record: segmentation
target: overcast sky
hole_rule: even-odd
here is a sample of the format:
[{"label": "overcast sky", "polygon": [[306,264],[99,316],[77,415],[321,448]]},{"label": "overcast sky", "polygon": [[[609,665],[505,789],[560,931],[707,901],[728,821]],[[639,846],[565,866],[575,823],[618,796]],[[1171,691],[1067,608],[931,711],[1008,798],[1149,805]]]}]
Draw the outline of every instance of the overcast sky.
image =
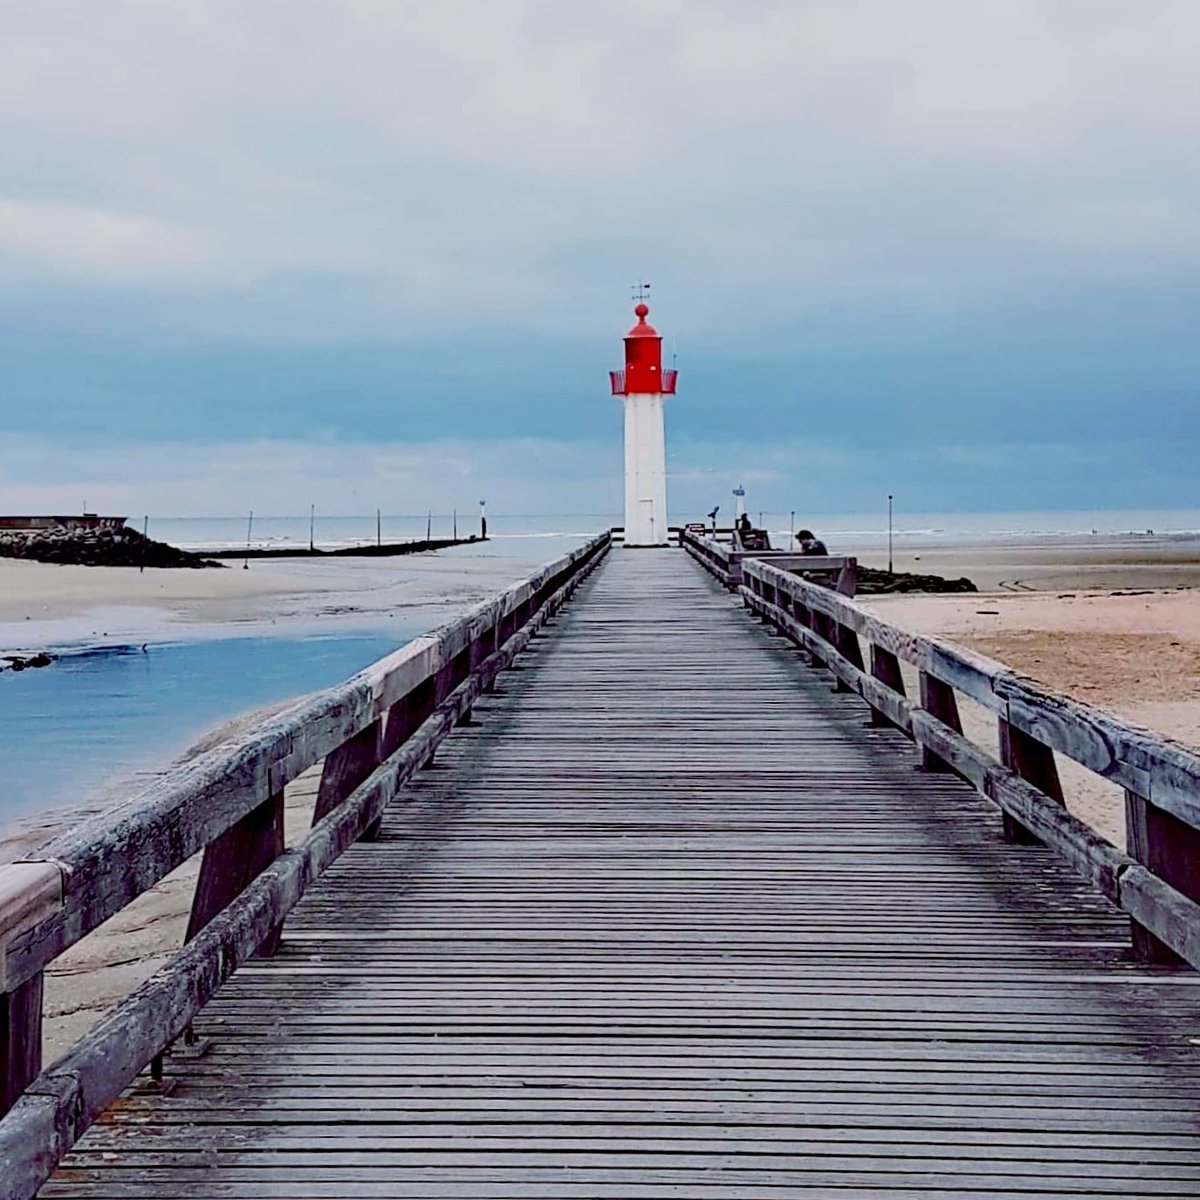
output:
[{"label": "overcast sky", "polygon": [[630,283],[651,280],[653,319],[679,356],[680,391],[667,410],[672,509],[705,510],[745,481],[752,509],[873,510],[890,490],[911,510],[1195,506],[1200,384],[1200,5],[1193,0],[677,0],[228,0],[0,0],[0,510],[98,506],[157,515],[277,512],[468,508],[485,494],[495,511],[611,511],[620,504],[620,405],[606,393],[630,319]]}]

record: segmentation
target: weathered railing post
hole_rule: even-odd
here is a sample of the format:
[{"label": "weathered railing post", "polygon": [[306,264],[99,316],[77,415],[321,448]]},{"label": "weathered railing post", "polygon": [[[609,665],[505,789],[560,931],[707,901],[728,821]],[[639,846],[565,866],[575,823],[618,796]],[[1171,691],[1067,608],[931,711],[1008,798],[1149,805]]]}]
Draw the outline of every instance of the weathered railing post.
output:
[{"label": "weathered railing post", "polygon": [[434,677],[429,677],[413,688],[404,697],[389,708],[383,731],[382,754],[384,758],[390,757],[431,715],[436,705],[436,681]]},{"label": "weathered railing post", "polygon": [[[0,995],[0,1117],[6,1113],[41,1070],[43,1037],[43,973],[39,972],[15,988]],[[5,948],[0,944],[0,956]]]},{"label": "weathered railing post", "polygon": [[[499,617],[496,622],[473,640],[470,648],[469,665],[469,670],[471,674],[477,673],[482,663],[499,648],[498,638],[499,628]],[[489,691],[493,690],[494,680],[489,681],[484,690]]]},{"label": "weathered railing post", "polygon": [[[872,642],[870,649],[871,674],[878,681],[902,697],[906,696],[906,688],[899,661],[896,655]],[[893,723],[879,710],[872,706],[871,711],[871,725],[878,727],[893,727]]]},{"label": "weathered railing post", "polygon": [[[853,629],[834,618],[829,618],[835,640],[834,645],[844,659],[860,670],[866,669],[857,633]],[[848,692],[855,690],[839,676],[836,682],[835,691]]]},{"label": "weathered railing post", "polygon": [[[1065,808],[1064,795],[1053,752],[1050,748],[1001,717],[998,722],[1000,757],[1002,764]],[[1003,812],[1003,831],[1006,839],[1017,844],[1040,844],[1040,839],[1008,813]]]},{"label": "weathered railing post", "polygon": [[64,898],[64,875],[59,862],[36,860],[10,864],[0,869],[0,1118],[4,1115],[43,1067],[43,971],[23,971],[9,960],[9,950],[13,939],[29,932],[61,909]]},{"label": "weathered railing post", "polygon": [[[190,941],[284,851],[284,794],[281,790],[274,793],[211,842],[204,851],[185,940]],[[278,948],[280,931],[278,927],[259,945],[258,957],[272,957]]]},{"label": "weathered railing post", "polygon": [[[795,612],[797,621],[816,635],[820,636],[819,614],[806,604],[797,598]],[[809,654],[810,664],[816,668],[825,668],[827,664],[825,658],[806,643],[805,648]]]},{"label": "weathered railing post", "polygon": [[[815,608],[810,608],[810,626],[814,633],[825,643],[836,649],[837,645],[834,620]],[[814,665],[824,668],[828,666],[827,660],[818,653],[813,656]],[[835,678],[835,691],[843,691],[848,690],[839,678]]]},{"label": "weathered railing post", "polygon": [[[382,722],[378,719],[350,738],[327,756],[324,763],[312,820],[314,826],[352,793],[382,762]],[[373,822],[364,832],[361,840],[372,841],[378,836],[379,822]]]},{"label": "weathered railing post", "polygon": [[835,589],[841,595],[854,598],[857,592],[858,572],[857,559],[851,559],[840,568]]},{"label": "weathered railing post", "polygon": [[[963,732],[961,720],[953,687],[922,669],[919,678],[921,707],[936,719],[958,734]],[[929,772],[953,772],[953,767],[926,745],[921,745],[922,767]]]},{"label": "weathered railing post", "polygon": [[[1127,788],[1125,795],[1126,850],[1129,855],[1188,898],[1200,902],[1200,831]],[[1131,919],[1134,954],[1141,959],[1167,965],[1181,965],[1184,960],[1136,920]]]}]

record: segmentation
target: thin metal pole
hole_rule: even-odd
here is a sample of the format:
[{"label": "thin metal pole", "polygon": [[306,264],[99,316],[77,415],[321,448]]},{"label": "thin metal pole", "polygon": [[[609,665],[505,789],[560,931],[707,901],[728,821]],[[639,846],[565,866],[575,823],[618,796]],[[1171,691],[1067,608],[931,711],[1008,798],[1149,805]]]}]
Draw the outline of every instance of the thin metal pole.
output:
[{"label": "thin metal pole", "polygon": [[253,510],[250,511],[247,530],[246,556],[243,565],[244,569],[248,569],[249,561],[249,554],[251,546],[251,541],[253,518]]},{"label": "thin metal pole", "polygon": [[893,495],[888,493],[888,574],[894,574],[893,557]]},{"label": "thin metal pole", "polygon": [[426,540],[431,541],[431,510],[427,510],[427,535]]},{"label": "thin metal pole", "polygon": [[315,551],[315,504],[310,504],[310,553]]},{"label": "thin metal pole", "polygon": [[455,507],[453,511],[453,540],[457,540],[457,511]]}]

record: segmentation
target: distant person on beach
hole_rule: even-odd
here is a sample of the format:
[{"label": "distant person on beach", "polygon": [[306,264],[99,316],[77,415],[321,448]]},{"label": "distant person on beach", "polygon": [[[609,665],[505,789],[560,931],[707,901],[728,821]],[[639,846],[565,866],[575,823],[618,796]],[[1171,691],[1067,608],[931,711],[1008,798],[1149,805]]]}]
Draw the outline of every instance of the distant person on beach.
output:
[{"label": "distant person on beach", "polygon": [[829,552],[824,542],[815,536],[811,530],[802,529],[795,535],[799,545],[801,554],[808,556],[827,556]]}]

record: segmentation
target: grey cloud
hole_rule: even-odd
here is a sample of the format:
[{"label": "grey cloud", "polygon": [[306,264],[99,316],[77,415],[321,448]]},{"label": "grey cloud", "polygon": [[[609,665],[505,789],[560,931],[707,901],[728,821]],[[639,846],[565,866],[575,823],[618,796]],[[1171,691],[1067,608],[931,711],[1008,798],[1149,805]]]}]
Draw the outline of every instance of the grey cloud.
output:
[{"label": "grey cloud", "polygon": [[[641,269],[666,272],[682,324],[694,336],[790,323],[823,306],[873,300],[937,311],[992,304],[1026,291],[1034,280],[1146,280],[1197,257],[1197,160],[1179,151],[1200,133],[1200,11],[1191,2],[1110,3],[1028,0],[990,6],[940,0],[826,3],[460,0],[434,5],[265,0],[182,5],[64,0],[0,5],[0,137],[6,169],[0,185],[0,303],[13,315],[29,287],[65,294],[60,319],[71,321],[70,294],[152,288],[166,301],[153,320],[207,337],[428,336],[452,314],[467,325],[530,324],[574,334],[609,319],[613,293]],[[770,315],[745,307],[755,296],[771,298]]]}]

